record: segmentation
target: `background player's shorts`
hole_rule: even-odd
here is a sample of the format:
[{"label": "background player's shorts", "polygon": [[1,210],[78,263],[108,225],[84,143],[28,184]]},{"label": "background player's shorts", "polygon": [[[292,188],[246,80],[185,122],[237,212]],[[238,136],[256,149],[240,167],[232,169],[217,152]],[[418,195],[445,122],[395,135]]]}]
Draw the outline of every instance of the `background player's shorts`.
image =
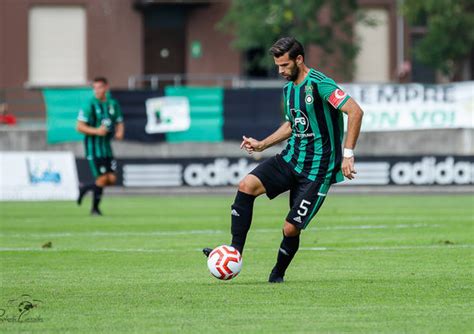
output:
[{"label": "background player's shorts", "polygon": [[112,158],[95,158],[87,157],[91,171],[95,179],[96,178],[107,173],[115,173],[117,165],[116,161]]},{"label": "background player's shorts", "polygon": [[286,218],[287,221],[300,229],[306,228],[312,218],[316,215],[323,203],[330,187],[330,184],[324,184],[312,181],[296,173],[289,164],[284,161],[279,154],[266,160],[249,173],[259,178],[266,190],[266,195],[271,199],[286,191],[290,190],[290,210]]}]

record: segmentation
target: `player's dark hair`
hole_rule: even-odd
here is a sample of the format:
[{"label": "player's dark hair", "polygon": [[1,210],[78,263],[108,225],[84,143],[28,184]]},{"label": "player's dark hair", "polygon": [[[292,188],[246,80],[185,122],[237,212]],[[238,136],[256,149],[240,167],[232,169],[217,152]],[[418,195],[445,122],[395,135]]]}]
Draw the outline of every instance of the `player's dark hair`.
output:
[{"label": "player's dark hair", "polygon": [[96,82],[101,82],[106,85],[108,84],[108,80],[104,77],[100,76],[99,77],[95,77],[93,80],[94,84]]},{"label": "player's dark hair", "polygon": [[302,55],[304,59],[304,48],[302,44],[293,37],[283,37],[273,44],[269,51],[274,57],[278,58],[282,56],[288,52],[289,58],[293,61],[298,55]]}]

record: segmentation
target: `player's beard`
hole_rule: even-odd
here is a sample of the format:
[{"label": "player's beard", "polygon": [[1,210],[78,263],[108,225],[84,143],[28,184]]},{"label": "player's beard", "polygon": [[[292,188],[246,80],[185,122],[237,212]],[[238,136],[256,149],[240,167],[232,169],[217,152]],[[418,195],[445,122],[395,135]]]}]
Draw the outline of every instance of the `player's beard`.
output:
[{"label": "player's beard", "polygon": [[300,71],[299,67],[295,64],[294,68],[291,71],[290,75],[286,77],[287,81],[295,81],[297,79],[300,72]]}]

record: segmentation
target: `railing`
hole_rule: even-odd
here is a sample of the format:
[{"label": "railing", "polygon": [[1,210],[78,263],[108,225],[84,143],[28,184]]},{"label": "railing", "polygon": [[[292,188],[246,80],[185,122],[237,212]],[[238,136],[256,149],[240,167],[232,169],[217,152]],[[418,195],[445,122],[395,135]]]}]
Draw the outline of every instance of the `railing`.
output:
[{"label": "railing", "polygon": [[216,85],[224,87],[237,88],[271,88],[282,87],[283,80],[271,79],[254,79],[242,77],[234,74],[187,74],[178,73],[174,74],[160,74],[138,75],[130,76],[128,80],[128,87],[131,91],[139,88],[150,87],[153,91],[168,85],[180,86],[184,84],[193,84],[198,83],[208,85]]}]

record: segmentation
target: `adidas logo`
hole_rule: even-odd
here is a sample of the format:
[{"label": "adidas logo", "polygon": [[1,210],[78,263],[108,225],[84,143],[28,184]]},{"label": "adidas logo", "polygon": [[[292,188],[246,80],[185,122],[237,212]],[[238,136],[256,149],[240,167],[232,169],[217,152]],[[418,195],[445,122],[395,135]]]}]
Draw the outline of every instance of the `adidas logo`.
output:
[{"label": "adidas logo", "polygon": [[302,223],[301,217],[299,216],[295,217],[297,218],[293,218],[293,220],[299,223]]},{"label": "adidas logo", "polygon": [[233,216],[240,217],[240,214],[234,209],[232,209],[231,214]]},{"label": "adidas logo", "polygon": [[280,248],[279,251],[284,254],[284,255],[289,256],[288,252],[284,249],[282,248]]}]

